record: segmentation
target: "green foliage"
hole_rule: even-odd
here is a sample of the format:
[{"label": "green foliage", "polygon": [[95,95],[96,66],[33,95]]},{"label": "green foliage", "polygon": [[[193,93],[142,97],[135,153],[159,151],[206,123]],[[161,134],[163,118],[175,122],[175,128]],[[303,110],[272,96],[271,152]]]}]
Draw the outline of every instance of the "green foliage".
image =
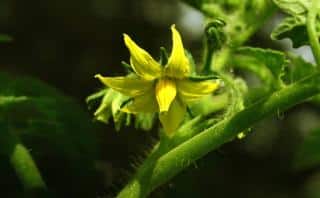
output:
[{"label": "green foliage", "polygon": [[[0,90],[1,95],[0,98],[1,112],[0,116],[1,120],[5,120],[9,123],[9,127],[17,131],[27,138],[28,137],[35,137],[44,138],[48,143],[55,144],[55,147],[60,150],[61,154],[75,155],[79,157],[85,153],[82,152],[88,152],[87,154],[93,155],[96,151],[94,137],[88,134],[87,132],[91,127],[89,117],[82,111],[80,106],[71,99],[62,95],[55,89],[34,79],[23,77],[10,77],[4,74],[0,74],[1,83]],[[76,123],[81,123],[84,125],[80,126]]]},{"label": "green foliage", "polygon": [[[168,136],[159,128],[159,141],[118,196],[125,198],[136,198],[147,197],[154,189],[163,184],[210,152],[215,151],[222,145],[238,138],[245,138],[248,133],[254,131],[255,124],[269,116],[278,115],[295,105],[304,102],[319,103],[320,85],[319,65],[320,61],[320,0],[273,0],[274,4],[270,1],[262,0],[183,0],[204,14],[206,25],[204,32],[204,52],[202,65],[196,65],[190,52],[181,48],[179,52],[183,58],[177,60],[177,65],[188,62],[183,55],[187,57],[191,66],[190,84],[197,89],[193,83],[208,80],[215,80],[220,83],[218,90],[195,102],[191,100],[198,97],[201,93],[190,96],[190,101],[182,101],[183,89],[176,89],[174,81],[181,78],[170,79],[172,97],[179,97],[183,104],[181,108],[189,110],[178,129]],[[66,188],[61,184],[53,185],[57,189],[50,189],[51,184],[62,178],[71,184],[67,188],[75,189],[71,197],[87,196],[82,194],[83,189],[94,185],[94,163],[98,158],[98,144],[94,134],[94,127],[91,119],[77,102],[42,82],[28,77],[15,77],[0,72],[0,161],[8,160],[25,189],[42,188],[51,190],[59,194],[59,188]],[[117,131],[131,125],[138,129],[149,131],[156,128],[158,116],[165,112],[130,114],[121,109],[133,99],[105,86],[85,99],[90,109],[94,111],[94,119],[105,124],[112,123]],[[310,45],[317,64],[308,63],[301,57],[281,51],[248,46],[250,37],[258,31],[275,11],[275,5],[288,15],[271,33],[271,38],[277,40],[290,37],[294,47]],[[320,165],[320,132],[318,128],[306,134],[297,151],[293,163],[295,170],[306,170]],[[168,54],[165,48],[161,46],[159,62],[163,67],[168,63]],[[58,174],[47,169],[51,163],[55,163],[57,170],[61,164],[66,167],[64,171],[59,169]],[[10,42],[13,38],[0,34],[0,42]],[[125,69],[132,71],[130,64],[121,62]],[[174,122],[177,116],[170,116],[167,121]],[[210,85],[204,83],[203,90],[206,86],[217,85],[211,81]],[[140,56],[146,56],[143,50]],[[150,87],[157,89],[154,83]],[[150,62],[146,59],[146,66]],[[97,195],[87,195],[92,197]]]},{"label": "green foliage", "polygon": [[281,78],[284,74],[284,70],[288,62],[285,56],[282,52],[269,49],[265,49],[248,47],[242,47],[236,50],[236,56],[235,61],[240,60],[234,64],[240,64],[245,70],[246,67],[257,74],[262,80],[267,81],[271,81],[266,84],[271,84],[274,89],[278,89],[283,86]]},{"label": "green foliage", "polygon": [[305,61],[302,57],[291,54],[289,56],[290,60],[290,64],[288,73],[289,79],[288,79],[290,83],[292,83],[300,80],[316,72],[317,70],[316,66],[310,63]]},{"label": "green foliage", "polygon": [[308,9],[311,5],[311,1],[299,0],[273,0],[274,3],[283,11],[288,14],[293,16],[297,15],[306,14],[308,10]]},{"label": "green foliage", "polygon": [[[295,0],[274,0],[275,4],[284,12],[289,15],[275,28],[271,34],[271,38],[275,40],[280,40],[286,38],[290,38],[292,41],[293,47],[297,48],[303,45],[308,45],[309,41],[306,24],[307,22],[307,15],[311,6],[311,1]],[[320,21],[317,19],[316,27],[317,33],[318,38],[320,35]]]},{"label": "green foliage", "polygon": [[[274,12],[274,7],[269,1],[257,0],[234,1],[184,0],[190,5],[201,11],[205,16],[208,23],[205,36],[206,49],[204,54],[203,73],[218,77],[224,82],[217,94],[203,98],[200,102],[190,106],[190,117],[196,116],[184,124],[171,139],[160,139],[160,145],[143,164],[133,179],[120,193],[117,197],[145,197],[155,188],[168,180],[193,162],[219,146],[237,137],[243,138],[254,124],[266,116],[276,114],[319,93],[319,73],[316,67],[300,58],[292,55],[287,56],[284,52],[268,49],[249,47],[243,47],[242,44],[256,31],[262,26],[264,22]],[[295,47],[305,44],[311,44],[315,57],[319,62],[318,35],[318,18],[313,5],[317,4],[317,0],[310,2],[299,0],[274,0],[275,4],[290,16],[283,21],[272,33],[272,39],[291,38]],[[237,72],[242,70],[250,72],[260,80],[260,86],[253,88],[248,85],[248,78],[237,77]],[[221,20],[226,21],[221,25],[216,22]],[[154,155],[161,156],[155,159]],[[316,19],[316,24],[312,22]],[[163,144],[168,146],[163,148]],[[208,125],[204,124],[207,120]],[[302,153],[306,152],[302,149]]]},{"label": "green foliage", "polygon": [[[64,175],[65,180],[76,180],[76,178],[87,177],[87,181],[79,180],[71,185],[84,186],[93,181],[93,172],[94,161],[97,155],[97,143],[94,134],[89,132],[94,130],[89,117],[83,110],[82,107],[70,98],[63,95],[53,88],[37,80],[27,77],[14,77],[0,72],[0,124],[9,129],[9,133],[15,134],[31,150],[31,154],[36,161],[40,164],[40,168],[48,180],[48,182],[55,181],[55,177],[59,176],[60,174]],[[52,163],[56,163],[55,159],[66,165],[65,169],[60,171],[58,175],[46,169]],[[0,151],[6,151],[5,155],[11,155],[10,150],[6,149],[8,145],[14,146],[15,143],[5,144],[11,140],[1,139],[6,142],[0,142]],[[57,192],[65,187],[57,185]],[[24,157],[20,157],[15,161],[19,162]],[[24,166],[22,163],[16,163],[19,165]],[[3,130],[0,136],[5,134]],[[74,194],[81,193],[81,189],[79,191]]]}]

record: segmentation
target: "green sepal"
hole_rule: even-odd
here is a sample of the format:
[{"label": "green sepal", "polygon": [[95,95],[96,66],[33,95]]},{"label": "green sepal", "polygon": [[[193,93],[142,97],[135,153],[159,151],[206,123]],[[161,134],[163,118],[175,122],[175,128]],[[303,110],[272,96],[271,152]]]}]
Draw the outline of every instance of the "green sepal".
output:
[{"label": "green sepal", "polygon": [[191,52],[189,50],[185,49],[184,52],[189,61],[190,67],[190,73],[191,75],[196,73],[196,65],[193,57]]},{"label": "green sepal", "polygon": [[121,103],[120,108],[120,109],[124,107],[132,101],[134,100],[134,98],[130,98],[126,100]]},{"label": "green sepal", "polygon": [[189,76],[188,79],[195,82],[198,82],[206,80],[214,80],[219,79],[218,75],[210,75],[202,76],[198,75],[196,76]]},{"label": "green sepal", "polygon": [[125,112],[121,110],[123,108],[131,102],[135,98],[129,98],[109,88],[106,88],[95,93],[89,96],[88,96],[86,100],[90,109],[95,108],[93,107],[98,106],[98,107],[94,114],[95,118],[94,119],[109,125],[111,119],[117,132],[118,131],[121,130],[122,127],[131,125],[133,120],[136,128],[141,129],[146,131],[151,130],[155,122],[155,114],[142,113],[136,114],[132,114]]},{"label": "green sepal", "polygon": [[161,66],[165,66],[167,64],[169,55],[168,54],[168,53],[165,47],[160,47],[160,57],[159,62]]},{"label": "green sepal", "polygon": [[136,129],[141,129],[145,131],[150,131],[153,127],[157,119],[156,118],[156,113],[138,113],[140,114],[136,114],[135,117],[134,124]]},{"label": "green sepal", "polygon": [[128,72],[133,73],[134,73],[134,71],[131,66],[131,65],[125,62],[126,61],[121,61],[121,64]]}]

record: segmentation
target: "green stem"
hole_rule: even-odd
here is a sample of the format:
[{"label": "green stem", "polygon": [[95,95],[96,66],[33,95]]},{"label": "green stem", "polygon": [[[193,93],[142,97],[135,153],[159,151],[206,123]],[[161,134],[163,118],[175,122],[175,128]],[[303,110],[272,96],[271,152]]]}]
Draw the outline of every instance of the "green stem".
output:
[{"label": "green stem", "polygon": [[207,45],[209,45],[207,42],[206,50],[204,54],[204,61],[203,66],[204,64],[202,72],[207,75],[211,73],[211,68],[213,57],[214,49],[211,47]]},{"label": "green stem", "polygon": [[13,133],[12,131],[7,129],[8,128],[3,128],[1,136],[0,146],[1,151],[9,157],[11,165],[12,165],[16,173],[16,174],[24,188],[27,194],[34,197],[38,195],[46,193],[46,185],[33,159],[28,150],[21,142],[18,136]]},{"label": "green stem", "polygon": [[125,188],[118,194],[117,198],[133,198],[144,197],[147,195],[150,183],[150,177],[152,174],[153,169],[154,165],[158,159],[167,149],[168,143],[167,139],[166,139],[157,144],[156,144],[154,148],[149,156],[139,168],[139,170],[133,178],[127,185],[127,188]]},{"label": "green stem", "polygon": [[[226,142],[230,141],[237,136],[238,133],[250,127],[267,116],[284,111],[292,106],[302,102],[310,97],[320,93],[320,75],[318,73],[296,83],[286,87],[279,91],[275,92],[268,97],[225,120],[214,126],[209,128],[190,139],[185,141],[169,151],[166,149],[156,152],[158,156],[149,161],[147,160],[138,171],[134,180],[127,185],[121,192],[118,197],[138,198],[146,196],[155,188],[169,180],[177,174],[197,160]],[[149,184],[145,185],[143,181],[145,176],[147,176]],[[159,153],[166,153],[160,156]]]},{"label": "green stem", "polygon": [[46,189],[46,186],[38,169],[32,158],[32,157],[27,149],[23,144],[19,143],[17,143],[14,148],[12,153],[10,157],[10,161],[16,172],[16,173],[24,187],[27,191],[32,191],[37,190]]},{"label": "green stem", "polygon": [[320,1],[318,0],[312,0],[312,5],[308,13],[307,20],[307,29],[310,45],[312,49],[317,65],[320,66],[320,46],[318,37],[316,29],[317,16],[319,11],[320,11]]},{"label": "green stem", "polygon": [[229,119],[227,119],[212,127],[202,132],[171,150],[167,153],[159,158],[154,166],[151,178],[151,183],[148,192],[150,192],[157,187],[170,179],[197,160],[205,155],[209,152],[216,149],[221,145],[231,140],[236,137],[238,133],[250,127],[267,116],[284,111],[290,107],[302,102],[310,97],[320,93],[320,75],[317,73],[297,83],[293,84],[274,93],[265,99],[255,104],[236,114]]}]

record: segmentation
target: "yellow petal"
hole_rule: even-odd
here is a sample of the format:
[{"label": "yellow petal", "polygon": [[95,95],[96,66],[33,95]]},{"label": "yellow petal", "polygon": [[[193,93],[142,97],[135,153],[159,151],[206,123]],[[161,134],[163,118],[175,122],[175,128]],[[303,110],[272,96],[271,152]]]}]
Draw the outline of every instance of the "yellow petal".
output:
[{"label": "yellow petal", "polygon": [[172,51],[167,64],[164,71],[166,76],[177,78],[182,78],[188,76],[190,72],[190,64],[188,59],[186,55],[185,54],[183,45],[181,37],[178,31],[175,29],[175,25],[172,25],[171,28],[172,32],[173,44]]},{"label": "yellow petal", "polygon": [[174,81],[169,79],[164,78],[166,79],[161,79],[157,82],[155,90],[156,96],[157,101],[158,101],[160,112],[168,111],[169,108],[176,95],[176,85]]},{"label": "yellow petal", "polygon": [[133,97],[144,94],[145,93],[151,90],[153,86],[153,82],[151,81],[143,80],[137,77],[132,76],[122,77],[104,77],[99,74],[98,74],[94,76],[96,77],[94,78],[98,78],[102,83],[116,91],[117,91],[125,95]]},{"label": "yellow petal", "polygon": [[165,132],[169,137],[173,135],[176,130],[177,130],[184,118],[186,111],[186,107],[183,103],[176,99],[172,102],[172,104],[169,110],[169,111],[161,113],[160,114],[159,118],[161,122]]},{"label": "yellow petal", "polygon": [[159,108],[155,97],[154,91],[150,91],[150,92],[144,94],[136,97],[122,108],[121,111],[129,113],[135,113],[133,114],[140,113],[150,113],[157,112]]},{"label": "yellow petal", "polygon": [[161,74],[161,67],[158,62],[153,59],[150,54],[143,49],[138,46],[127,34],[124,34],[124,40],[125,44],[129,50],[131,55],[130,61],[133,69],[136,73],[138,75],[143,78],[147,80],[152,80],[160,76]]},{"label": "yellow petal", "polygon": [[216,90],[219,86],[219,81],[215,80],[209,80],[197,81],[197,82],[189,80],[178,80],[176,84],[177,84],[177,87],[178,93],[181,99],[186,103],[192,102],[199,99],[204,96],[209,94]]}]

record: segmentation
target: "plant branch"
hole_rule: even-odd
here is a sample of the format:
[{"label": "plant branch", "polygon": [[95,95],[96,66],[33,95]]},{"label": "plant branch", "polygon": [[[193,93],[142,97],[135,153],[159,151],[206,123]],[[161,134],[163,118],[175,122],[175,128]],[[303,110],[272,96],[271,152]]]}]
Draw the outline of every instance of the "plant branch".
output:
[{"label": "plant branch", "polygon": [[[148,160],[142,165],[133,181],[127,185],[119,195],[118,197],[126,197],[130,198],[145,197],[155,188],[166,182],[198,159],[217,148],[223,144],[235,138],[238,133],[250,127],[267,116],[284,111],[290,107],[302,102],[310,97],[320,93],[320,74],[317,73],[298,82],[284,88],[279,91],[275,92],[268,97],[247,108],[231,117],[204,131],[167,152],[158,159],[153,160],[152,163],[148,163]],[[144,185],[138,182],[143,180],[145,175],[148,175],[149,185]],[[134,193],[132,192],[144,192],[142,193]],[[149,172],[146,174],[146,169]]]},{"label": "plant branch", "polygon": [[1,148],[1,152],[8,156],[10,162],[16,173],[16,174],[24,188],[27,194],[34,197],[41,194],[42,195],[46,193],[46,185],[33,159],[28,150],[22,143],[17,135],[16,135],[4,125],[2,125],[2,131],[0,144]]},{"label": "plant branch", "polygon": [[319,11],[320,11],[320,1],[318,0],[312,0],[312,4],[310,9],[308,13],[307,20],[307,29],[310,45],[312,49],[317,65],[320,66],[320,45],[316,29],[317,16]]}]

